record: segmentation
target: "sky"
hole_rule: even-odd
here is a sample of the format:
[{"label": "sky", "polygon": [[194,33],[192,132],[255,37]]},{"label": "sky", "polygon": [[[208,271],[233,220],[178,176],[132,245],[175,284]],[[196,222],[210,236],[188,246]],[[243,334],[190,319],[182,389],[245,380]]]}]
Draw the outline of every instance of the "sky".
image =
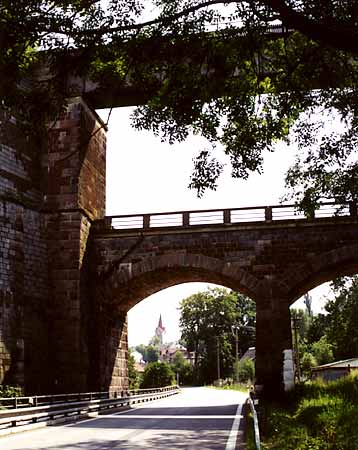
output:
[{"label": "sky", "polygon": [[[287,169],[294,160],[294,148],[290,148],[284,144],[278,144],[276,152],[264,154],[264,174],[252,174],[248,180],[235,180],[230,177],[229,167],[225,167],[225,171],[219,180],[217,191],[208,191],[200,200],[194,191],[188,189],[193,157],[207,144],[201,137],[191,136],[183,143],[172,145],[162,142],[150,132],[134,130],[130,124],[130,115],[134,108],[116,108],[111,112],[107,137],[107,168],[106,215],[113,215],[199,209],[231,208],[249,206],[277,205],[284,193],[284,175]],[[166,333],[163,340],[170,342],[178,340],[180,336],[179,327],[179,305],[181,300],[208,287],[207,283],[186,283],[163,290],[142,301],[128,312],[128,333],[129,347],[142,343],[146,344],[153,336],[161,313]],[[322,299],[329,291],[327,285],[311,291],[314,312],[321,312],[323,304]],[[97,111],[104,121],[107,121],[109,110]],[[302,300],[294,305],[304,306]]]}]

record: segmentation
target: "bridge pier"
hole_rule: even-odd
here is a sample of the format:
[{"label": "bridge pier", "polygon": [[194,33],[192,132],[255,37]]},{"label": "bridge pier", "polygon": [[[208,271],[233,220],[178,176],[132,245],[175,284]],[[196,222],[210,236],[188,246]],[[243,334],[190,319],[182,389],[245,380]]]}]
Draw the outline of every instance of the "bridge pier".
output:
[{"label": "bridge pier", "polygon": [[96,114],[88,108],[81,98],[75,98],[70,101],[67,109],[49,129],[47,193],[46,198],[46,222],[49,263],[49,284],[50,292],[48,309],[51,326],[49,330],[49,341],[51,347],[49,369],[53,392],[64,392],[83,391],[88,389],[89,371],[89,337],[92,325],[87,285],[87,277],[85,255],[92,221],[103,217],[105,213],[105,138],[106,128]]},{"label": "bridge pier", "polygon": [[256,384],[258,392],[262,392],[262,395],[268,398],[282,394],[294,386],[294,368],[292,364],[292,339],[290,309],[289,311],[290,302],[285,299],[270,299],[256,301]]},{"label": "bridge pier", "polygon": [[89,384],[92,390],[103,391],[118,392],[128,389],[128,370],[127,366],[128,352],[128,344],[127,315],[118,311],[114,308],[106,307],[102,305],[98,305],[98,298],[97,298],[91,331],[90,344],[90,369]]}]

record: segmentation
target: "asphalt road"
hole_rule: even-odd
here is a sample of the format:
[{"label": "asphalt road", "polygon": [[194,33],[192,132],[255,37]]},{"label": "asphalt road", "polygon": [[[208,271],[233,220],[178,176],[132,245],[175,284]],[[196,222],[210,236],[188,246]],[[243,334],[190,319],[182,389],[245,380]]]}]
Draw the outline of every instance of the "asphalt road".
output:
[{"label": "asphalt road", "polygon": [[55,426],[6,437],[0,438],[0,450],[143,450],[147,449],[160,450],[237,450],[241,448],[243,422],[241,418],[241,404],[245,401],[246,395],[239,392],[206,388],[187,388],[177,395],[133,408],[121,413],[102,415],[95,418],[63,426]]}]

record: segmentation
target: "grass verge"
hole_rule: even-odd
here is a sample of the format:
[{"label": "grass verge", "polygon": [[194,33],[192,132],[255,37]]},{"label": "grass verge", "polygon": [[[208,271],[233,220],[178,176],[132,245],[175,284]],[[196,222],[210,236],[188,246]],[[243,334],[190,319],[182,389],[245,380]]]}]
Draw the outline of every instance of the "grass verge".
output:
[{"label": "grass verge", "polygon": [[209,387],[211,388],[223,390],[232,390],[239,391],[247,393],[248,391],[248,389],[247,384],[241,383],[235,383],[230,385],[218,386],[210,385]]},{"label": "grass verge", "polygon": [[[353,373],[349,376],[327,384],[320,381],[311,382],[300,385],[290,394],[285,405],[271,404],[265,404],[265,424],[262,431],[263,439],[262,450],[358,450],[358,373]],[[252,449],[252,438],[248,445],[248,449]],[[247,439],[250,441],[250,434]]]}]

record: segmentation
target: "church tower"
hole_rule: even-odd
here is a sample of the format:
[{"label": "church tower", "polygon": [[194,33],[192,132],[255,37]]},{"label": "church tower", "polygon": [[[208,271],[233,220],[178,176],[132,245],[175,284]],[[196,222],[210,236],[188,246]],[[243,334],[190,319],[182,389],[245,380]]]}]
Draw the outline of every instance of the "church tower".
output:
[{"label": "church tower", "polygon": [[159,340],[160,345],[163,345],[163,335],[165,332],[165,327],[163,327],[162,322],[162,318],[160,313],[160,315],[158,325],[155,331],[155,335]]}]

